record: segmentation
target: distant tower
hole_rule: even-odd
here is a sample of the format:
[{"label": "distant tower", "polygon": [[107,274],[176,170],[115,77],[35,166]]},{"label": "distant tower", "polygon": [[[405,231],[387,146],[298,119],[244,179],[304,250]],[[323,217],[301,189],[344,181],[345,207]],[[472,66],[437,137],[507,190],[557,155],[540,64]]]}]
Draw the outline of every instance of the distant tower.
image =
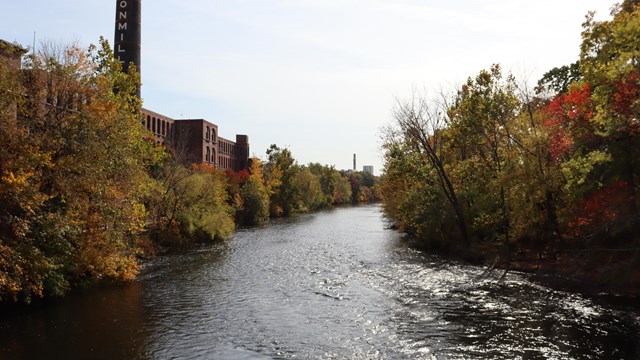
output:
[{"label": "distant tower", "polygon": [[[139,73],[141,68],[141,0],[116,0],[116,7],[114,48],[114,56],[123,64],[123,68],[126,70],[129,64],[133,62]],[[140,97],[140,89],[138,89],[138,97]]]},{"label": "distant tower", "polygon": [[355,172],[357,168],[356,165],[356,154],[354,154],[353,157],[353,171]]}]

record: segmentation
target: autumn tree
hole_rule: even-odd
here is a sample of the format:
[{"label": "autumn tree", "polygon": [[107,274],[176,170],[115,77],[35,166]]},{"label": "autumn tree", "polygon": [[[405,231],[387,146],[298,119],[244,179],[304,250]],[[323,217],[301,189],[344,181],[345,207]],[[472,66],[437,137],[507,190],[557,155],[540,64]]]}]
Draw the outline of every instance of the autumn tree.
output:
[{"label": "autumn tree", "polygon": [[[525,83],[518,85],[518,96],[522,105],[521,111],[512,123],[511,131],[512,149],[510,157],[518,165],[506,174],[511,191],[512,217],[512,228],[516,241],[520,242],[518,251],[535,249],[540,257],[562,244],[564,230],[560,217],[566,213],[568,200],[565,195],[565,179],[560,165],[555,155],[560,151],[555,145],[555,140],[560,132],[549,124],[549,101],[544,97],[534,96]],[[565,96],[563,92],[555,97]]]},{"label": "autumn tree", "polygon": [[334,169],[329,171],[325,178],[333,185],[333,193],[327,191],[327,195],[332,195],[332,204],[347,204],[351,202],[352,198],[352,188],[350,183],[347,177],[342,176],[339,172]]},{"label": "autumn tree", "polygon": [[[452,175],[452,169],[448,159],[443,152],[445,137],[443,131],[447,122],[446,109],[443,104],[435,103],[431,106],[426,98],[415,96],[407,102],[398,102],[394,112],[394,118],[399,130],[400,142],[405,144],[423,163],[428,166],[428,171],[422,172],[426,177],[424,181],[435,181],[438,187],[438,191],[446,198],[448,205],[455,216],[460,235],[467,247],[471,244],[471,240],[463,202],[459,195],[460,187],[455,185]],[[393,134],[395,130],[388,130],[393,133],[387,136],[391,139],[397,138]]]},{"label": "autumn tree", "polygon": [[225,239],[231,234],[235,227],[233,220],[233,209],[228,203],[228,195],[226,191],[226,176],[222,171],[206,164],[193,164],[190,170],[192,174],[186,178],[182,185],[185,190],[184,205],[178,215],[179,222],[184,235],[191,239],[209,241],[220,239]]},{"label": "autumn tree", "polygon": [[[381,189],[385,211],[399,227],[432,245],[451,247],[446,239],[455,236],[474,240],[473,245],[484,256],[505,253],[508,267],[512,264],[511,254],[518,255],[518,261],[539,261],[566,269],[602,284],[637,284],[640,259],[638,248],[638,197],[640,110],[640,6],[638,0],[627,0],[612,9],[612,20],[594,21],[594,14],[589,14],[583,28],[580,60],[570,65],[552,69],[539,81],[536,95],[494,66],[469,79],[453,97],[444,96],[434,104],[416,97],[395,107],[395,126],[385,133],[385,166]],[[596,277],[584,269],[598,269]],[[451,223],[457,224],[458,233],[452,232]]]},{"label": "autumn tree", "polygon": [[352,194],[352,203],[356,204],[359,203],[369,203],[378,200],[378,197],[375,191],[376,179],[373,175],[367,172],[357,171],[352,172],[346,172],[342,175],[347,178],[348,178]]},{"label": "autumn tree", "polygon": [[397,107],[395,119],[398,127],[387,132],[385,144],[386,162],[382,193],[385,204],[392,202],[394,208],[400,207],[405,210],[391,210],[385,205],[387,212],[403,218],[402,226],[430,240],[443,238],[441,234],[448,233],[451,239],[452,224],[456,224],[459,236],[469,248],[472,239],[477,240],[474,246],[495,249],[508,261],[513,244],[529,237],[531,231],[544,225],[546,239],[559,234],[553,193],[561,185],[549,179],[559,177],[559,171],[549,171],[547,131],[540,125],[539,106],[528,109],[523,107],[515,80],[510,76],[503,76],[499,65],[494,65],[466,82],[453,96],[441,95],[441,99],[430,103],[425,99],[414,99]]},{"label": "autumn tree", "polygon": [[579,63],[577,62],[568,65],[554,68],[545,73],[539,81],[535,91],[539,94],[551,94],[552,96],[566,93],[569,89],[570,85],[582,78],[582,75],[580,71]]},{"label": "autumn tree", "polygon": [[295,177],[294,182],[300,193],[300,198],[302,207],[302,211],[316,210],[326,205],[326,198],[321,186],[320,177],[315,174],[306,166],[302,166]]},{"label": "autumn tree", "polygon": [[640,7],[637,2],[626,0],[612,11],[613,19],[608,21],[595,21],[592,13],[588,16],[583,28],[580,62],[584,79],[592,88],[593,113],[591,121],[597,135],[602,137],[604,147],[611,158],[610,174],[601,174],[611,180],[603,183],[619,180],[624,181],[628,198],[625,202],[631,212],[636,214],[638,205],[637,191],[638,183],[637,178],[640,171],[638,160],[640,149],[638,134],[640,130],[640,101],[640,56],[638,50],[640,46]]},{"label": "autumn tree", "polygon": [[349,203],[351,200],[351,187],[348,180],[348,176],[337,170],[336,170],[334,166],[322,165],[318,163],[311,163],[307,166],[311,172],[319,178],[321,188],[323,195],[325,196],[322,207]]},{"label": "autumn tree", "polygon": [[227,238],[234,229],[234,208],[230,205],[228,190],[228,178],[223,171],[204,164],[194,164],[188,168],[175,156],[171,156],[164,161],[163,165],[154,171],[153,193],[147,198],[151,216],[147,229],[152,241],[163,246],[182,246],[199,241],[210,241]]},{"label": "autumn tree", "polygon": [[270,201],[271,207],[270,211],[273,216],[288,216],[294,213],[299,209],[300,201],[300,188],[295,182],[295,178],[299,170],[299,166],[293,157],[289,149],[282,149],[273,143],[267,151],[268,161],[265,165],[265,175],[267,186],[271,194]]},{"label": "autumn tree", "polygon": [[123,73],[105,40],[101,40],[100,46],[84,51],[76,45],[64,47],[50,44],[43,46],[36,56],[32,56],[18,75],[19,82],[6,83],[2,74],[3,86],[9,86],[12,92],[20,95],[17,120],[5,119],[11,126],[3,126],[0,142],[3,146],[0,173],[0,215],[3,224],[0,236],[0,294],[2,298],[29,300],[32,296],[59,295],[78,282],[98,279],[131,280],[137,273],[135,238],[143,230],[147,210],[142,202],[149,180],[146,169],[161,157],[152,144],[143,141],[143,130],[139,125],[140,102],[134,93],[139,80],[134,67]]},{"label": "autumn tree", "polygon": [[[460,89],[448,108],[449,124],[446,132],[451,155],[457,157],[457,167],[465,180],[465,197],[469,203],[474,217],[474,227],[481,237],[493,237],[500,236],[506,245],[511,241],[510,211],[511,211],[509,186],[505,182],[504,175],[512,171],[514,166],[512,151],[514,135],[511,128],[520,108],[520,104],[516,95],[514,79],[509,76],[505,78],[499,65],[494,65],[488,70],[483,70],[474,78],[470,78]],[[483,228],[492,229],[488,231]]]},{"label": "autumn tree", "polygon": [[381,193],[385,212],[396,224],[399,229],[418,238],[431,249],[450,249],[455,248],[456,240],[455,235],[460,233],[456,215],[443,189],[435,168],[425,161],[424,156],[410,143],[410,139],[388,128],[385,143],[385,160],[384,175],[381,182]]},{"label": "autumn tree", "polygon": [[264,184],[263,165],[261,161],[256,158],[252,158],[250,164],[249,176],[247,181],[242,185],[240,193],[242,206],[239,210],[239,217],[241,224],[252,225],[262,225],[268,222],[269,218],[269,194]]},{"label": "autumn tree", "polygon": [[227,182],[227,186],[228,200],[230,205],[235,209],[236,215],[236,220],[241,223],[243,222],[239,217],[241,213],[243,205],[243,198],[242,189],[247,182],[249,181],[250,177],[250,173],[248,169],[243,169],[239,171],[234,171],[231,169],[227,169],[224,171],[226,178]]}]

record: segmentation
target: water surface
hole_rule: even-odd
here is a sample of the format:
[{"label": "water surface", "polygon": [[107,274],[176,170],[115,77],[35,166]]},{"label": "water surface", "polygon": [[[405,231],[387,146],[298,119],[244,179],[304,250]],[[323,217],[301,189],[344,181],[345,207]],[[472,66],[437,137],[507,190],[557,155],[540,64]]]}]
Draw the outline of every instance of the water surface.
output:
[{"label": "water surface", "polygon": [[529,282],[524,275],[487,272],[484,268],[449,261],[412,249],[399,233],[389,229],[377,205],[333,210],[275,222],[264,228],[240,229],[228,242],[200,247],[186,253],[161,257],[146,266],[138,282],[122,287],[90,290],[44,306],[0,315],[0,359],[86,358],[107,359],[508,359],[640,359],[640,313],[636,308],[549,289]]}]

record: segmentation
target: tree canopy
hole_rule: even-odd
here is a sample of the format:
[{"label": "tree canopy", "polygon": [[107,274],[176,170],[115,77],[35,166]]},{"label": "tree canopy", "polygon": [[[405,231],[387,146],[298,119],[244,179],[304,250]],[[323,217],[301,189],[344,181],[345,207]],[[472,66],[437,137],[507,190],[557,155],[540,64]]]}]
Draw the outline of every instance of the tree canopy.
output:
[{"label": "tree canopy", "polygon": [[495,65],[471,78],[452,94],[444,94],[434,100],[419,95],[399,103],[394,114],[394,123],[385,133],[385,167],[381,189],[385,211],[401,228],[423,240],[426,244],[516,266],[527,262],[545,260],[557,267],[608,267],[598,280],[609,284],[619,282],[627,286],[640,278],[638,197],[640,109],[640,8],[637,1],[625,1],[613,8],[611,20],[596,21],[593,14],[588,15],[583,26],[580,58],[572,64],[552,69],[538,82],[537,97]]}]

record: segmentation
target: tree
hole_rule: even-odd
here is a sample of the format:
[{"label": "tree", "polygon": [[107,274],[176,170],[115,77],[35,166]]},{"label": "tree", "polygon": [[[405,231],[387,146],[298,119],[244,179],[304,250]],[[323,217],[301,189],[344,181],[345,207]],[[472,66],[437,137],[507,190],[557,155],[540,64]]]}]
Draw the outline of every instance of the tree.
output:
[{"label": "tree", "polygon": [[[640,54],[640,1],[626,0],[612,10],[613,20],[596,22],[590,13],[584,26],[580,60],[576,63],[549,71],[539,83],[539,97],[533,97],[527,88],[518,87],[512,77],[503,77],[497,65],[468,80],[452,98],[443,96],[441,101],[431,103],[420,97],[397,105],[394,116],[396,126],[385,132],[385,165],[381,188],[385,212],[401,229],[419,237],[433,247],[442,246],[450,249],[452,234],[462,237],[485,257],[500,254],[507,255],[508,265],[520,265],[511,261],[515,249],[520,260],[533,260],[529,254],[537,252],[538,260],[552,261],[591,280],[623,284],[636,289],[638,270],[638,185],[640,145]],[[600,274],[586,273],[585,269],[595,269]],[[453,224],[458,228],[458,235],[452,231]]]},{"label": "tree", "polygon": [[[16,108],[23,108],[25,87],[20,78],[19,69],[0,59],[0,131],[0,301],[9,299],[29,301],[32,296],[43,296],[44,291],[53,292],[63,291],[68,285],[56,268],[61,265],[49,259],[50,255],[43,253],[35,239],[28,234],[33,223],[37,221],[36,217],[49,197],[39,190],[42,180],[41,169],[51,166],[48,155],[40,151],[36,144],[29,141],[29,130],[26,123],[16,116]],[[44,284],[47,279],[55,279],[56,284],[46,289]]]},{"label": "tree", "polygon": [[569,65],[554,68],[545,73],[542,78],[538,81],[538,85],[535,92],[539,94],[545,93],[549,93],[552,95],[558,95],[566,93],[569,89],[569,86],[582,78],[582,76],[578,61]]},{"label": "tree", "polygon": [[443,190],[435,169],[424,158],[422,154],[409,144],[410,140],[388,128],[385,141],[385,160],[384,175],[381,182],[381,191],[385,213],[394,221],[400,230],[415,236],[430,248],[435,249],[448,249],[453,248],[457,240],[453,235],[459,232],[456,216]]},{"label": "tree", "polygon": [[61,47],[49,44],[42,47],[37,56],[32,56],[19,76],[19,83],[6,83],[13,93],[23,95],[17,103],[18,117],[10,120],[1,132],[2,156],[0,167],[1,194],[0,215],[3,225],[0,231],[0,285],[0,297],[29,301],[33,296],[60,295],[76,283],[99,279],[130,280],[137,274],[136,237],[143,229],[147,212],[142,202],[149,180],[146,169],[163,155],[143,139],[143,129],[139,126],[140,102],[135,93],[138,77],[134,67],[127,73],[122,72],[119,63],[115,60],[107,42],[101,39],[100,47],[84,51],[76,45]]},{"label": "tree", "polygon": [[333,184],[332,203],[335,204],[347,204],[351,202],[352,198],[352,188],[350,183],[347,177],[343,177],[337,170],[333,169],[328,175],[328,178],[331,184]]},{"label": "tree", "polygon": [[508,154],[511,163],[510,170],[502,173],[503,185],[509,189],[510,223],[513,239],[517,241],[520,252],[535,249],[538,253],[538,257],[542,258],[546,249],[562,240],[563,231],[559,223],[558,210],[567,208],[563,190],[565,184],[560,164],[552,155],[558,150],[550,143],[550,139],[558,134],[556,130],[548,127],[546,122],[548,117],[546,100],[532,97],[529,89],[525,86],[519,88],[522,110],[511,123],[510,134],[511,145]]},{"label": "tree", "polygon": [[351,189],[351,202],[355,204],[362,203],[372,202],[377,200],[376,193],[373,191],[376,184],[376,180],[374,176],[367,172],[361,172],[357,171],[355,172],[343,172],[343,176],[348,179]]},{"label": "tree", "polygon": [[[243,169],[237,172],[230,169],[226,169],[225,173],[227,181],[227,191],[230,205],[235,209],[237,216],[240,216],[242,211],[243,203],[242,187],[248,182],[250,178],[250,174],[248,169]],[[238,218],[236,219],[242,224],[242,219]]]},{"label": "tree", "polygon": [[271,193],[270,198],[272,216],[289,216],[298,210],[300,202],[300,188],[296,185],[294,180],[296,175],[299,170],[299,166],[288,149],[282,149],[273,143],[267,151],[268,161],[265,167],[265,177],[267,181],[267,187]]},{"label": "tree", "polygon": [[226,178],[223,172],[206,164],[194,164],[191,168],[192,174],[186,178],[183,184],[186,193],[184,205],[178,215],[184,235],[188,237],[210,241],[221,239],[225,239],[231,234],[235,227],[233,220],[233,209],[228,203],[228,195],[226,191]]},{"label": "tree", "polygon": [[316,175],[307,167],[302,166],[296,175],[294,182],[297,188],[300,189],[300,199],[303,206],[303,211],[316,210],[326,205],[325,201],[326,199],[321,187],[320,178]]},{"label": "tree", "polygon": [[429,165],[432,171],[429,175],[434,175],[440,189],[454,212],[461,237],[468,247],[471,243],[464,209],[458,195],[458,191],[452,180],[450,169],[447,165],[447,160],[442,151],[444,137],[442,131],[446,122],[445,111],[441,105],[429,106],[427,100],[423,98],[418,98],[414,95],[412,99],[405,103],[398,103],[394,112],[394,118],[409,148],[421,157],[425,164]]},{"label": "tree", "polygon": [[515,166],[510,157],[513,135],[511,130],[512,124],[520,109],[520,104],[515,92],[516,86],[512,77],[503,78],[500,65],[493,65],[489,71],[483,70],[474,79],[469,78],[466,84],[461,87],[448,110],[450,124],[447,130],[452,150],[458,153],[459,168],[463,170],[466,179],[468,184],[466,193],[471,202],[476,227],[487,227],[493,231],[483,233],[502,234],[506,245],[510,240],[510,211],[508,187],[504,185],[503,176]]},{"label": "tree", "polygon": [[161,245],[180,246],[198,241],[209,241],[228,238],[235,226],[233,220],[234,208],[229,204],[228,181],[224,172],[205,164],[194,164],[189,168],[184,167],[176,157],[170,157],[165,162],[161,170],[155,174],[156,185],[154,194],[148,200],[148,204],[151,210],[151,219],[148,230],[152,240]]},{"label": "tree", "polygon": [[246,183],[242,184],[241,192],[242,206],[239,212],[239,217],[242,223],[248,225],[262,225],[269,221],[269,195],[267,189],[264,185],[263,169],[263,165],[258,158],[251,158],[250,175]]},{"label": "tree", "polygon": [[597,134],[603,138],[603,142],[613,161],[609,178],[604,182],[609,184],[617,178],[623,178],[626,183],[628,198],[627,203],[632,213],[636,213],[638,205],[637,189],[638,185],[637,178],[640,171],[638,160],[640,149],[640,141],[637,135],[640,131],[640,70],[640,56],[637,51],[640,46],[640,8],[637,1],[625,1],[612,11],[613,20],[599,22],[594,20],[593,14],[589,14],[583,28],[580,61],[585,80],[593,90],[591,96],[594,108],[591,121]]}]

